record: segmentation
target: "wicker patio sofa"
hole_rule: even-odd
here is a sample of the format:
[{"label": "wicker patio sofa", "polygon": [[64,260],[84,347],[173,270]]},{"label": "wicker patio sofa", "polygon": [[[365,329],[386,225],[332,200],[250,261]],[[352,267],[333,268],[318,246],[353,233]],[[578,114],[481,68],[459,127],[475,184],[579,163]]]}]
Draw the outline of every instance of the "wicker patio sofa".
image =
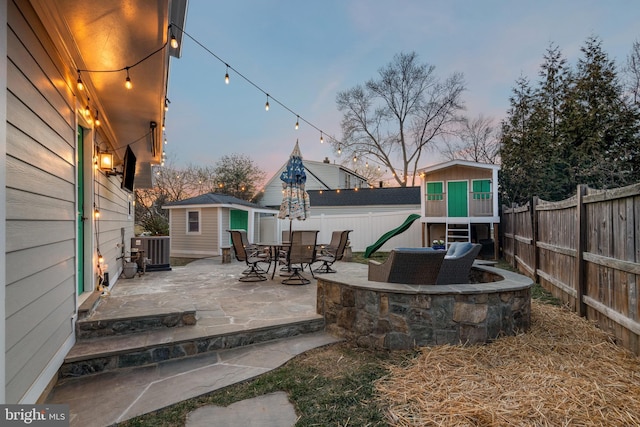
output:
[{"label": "wicker patio sofa", "polygon": [[426,285],[435,285],[444,259],[445,251],[421,250],[410,249],[393,249],[386,260],[381,263],[374,260],[369,260],[368,267],[368,280],[372,281],[409,284]]},{"label": "wicker patio sofa", "polygon": [[467,242],[453,242],[449,248],[445,256],[438,275],[436,285],[461,284],[469,283],[469,274],[474,261],[483,246],[479,244],[474,244]]}]

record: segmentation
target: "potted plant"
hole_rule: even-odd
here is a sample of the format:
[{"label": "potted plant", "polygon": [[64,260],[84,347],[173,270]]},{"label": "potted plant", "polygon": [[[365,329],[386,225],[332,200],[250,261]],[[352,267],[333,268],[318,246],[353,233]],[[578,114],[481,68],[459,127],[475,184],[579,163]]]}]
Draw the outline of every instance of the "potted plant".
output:
[{"label": "potted plant", "polygon": [[445,243],[443,240],[437,239],[432,241],[432,248],[435,250],[444,250],[445,248]]}]

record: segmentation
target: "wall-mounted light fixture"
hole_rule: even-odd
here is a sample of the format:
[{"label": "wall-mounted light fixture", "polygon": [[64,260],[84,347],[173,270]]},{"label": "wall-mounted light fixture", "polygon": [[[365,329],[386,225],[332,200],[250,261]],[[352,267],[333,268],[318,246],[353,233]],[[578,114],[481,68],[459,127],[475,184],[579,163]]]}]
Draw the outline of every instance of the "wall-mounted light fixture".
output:
[{"label": "wall-mounted light fixture", "polygon": [[103,171],[112,171],[113,167],[113,154],[108,152],[100,152],[99,155],[99,168]]},{"label": "wall-mounted light fixture", "polygon": [[113,154],[109,152],[105,151],[98,154],[98,167],[108,176],[112,176],[123,175],[123,172],[116,171],[114,168],[113,158]]}]

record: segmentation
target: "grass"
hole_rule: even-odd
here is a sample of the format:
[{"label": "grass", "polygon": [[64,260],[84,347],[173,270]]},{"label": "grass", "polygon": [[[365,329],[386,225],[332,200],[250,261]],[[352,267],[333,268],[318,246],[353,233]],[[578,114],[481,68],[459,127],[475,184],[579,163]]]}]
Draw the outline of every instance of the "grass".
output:
[{"label": "grass", "polygon": [[[206,405],[227,406],[238,401],[263,395],[277,391],[285,391],[299,414],[298,426],[387,426],[386,409],[373,388],[376,381],[388,375],[390,366],[404,366],[416,357],[418,350],[392,352],[359,348],[344,342],[309,351],[294,358],[281,367],[246,382],[233,385],[199,397],[186,400],[166,408],[128,420],[117,425],[123,427],[183,427],[189,412]],[[558,304],[557,300],[537,284],[531,296],[546,303]],[[352,262],[368,263],[361,253],[353,253]],[[389,253],[375,253],[371,259],[383,261]],[[512,270],[507,263],[499,263],[499,267]]]}]

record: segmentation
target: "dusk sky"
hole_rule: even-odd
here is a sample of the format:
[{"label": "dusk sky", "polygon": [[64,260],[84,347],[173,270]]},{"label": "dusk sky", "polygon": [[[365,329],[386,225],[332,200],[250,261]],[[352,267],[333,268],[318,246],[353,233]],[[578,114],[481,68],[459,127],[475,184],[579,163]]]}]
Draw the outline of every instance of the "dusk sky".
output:
[{"label": "dusk sky", "polygon": [[[181,58],[172,60],[169,85],[170,108],[166,118],[167,153],[177,167],[213,165],[221,156],[235,153],[246,154],[270,177],[285,163],[297,139],[304,159],[321,161],[327,156],[332,162],[337,159],[327,142],[320,144],[320,132],[301,120],[299,129],[295,131],[296,114],[327,134],[341,139],[341,115],[336,106],[336,94],[377,77],[379,69],[392,61],[395,53],[415,51],[421,63],[434,65],[438,76],[444,79],[454,72],[463,72],[468,90],[464,93],[466,115],[473,118],[481,114],[494,119],[497,125],[505,116],[514,82],[521,75],[536,83],[544,53],[551,42],[557,44],[570,65],[575,65],[586,39],[591,36],[600,37],[605,52],[621,67],[636,40],[640,40],[640,0],[538,0],[534,1],[492,0],[339,0],[305,1],[276,0],[262,1],[235,0],[231,1],[189,0]],[[230,85],[224,84],[225,62],[253,83],[252,85],[230,69]],[[423,159],[422,167],[443,161],[434,151]],[[270,110],[265,112],[266,97],[260,89],[270,94]],[[278,100],[294,113],[280,106]]]}]

